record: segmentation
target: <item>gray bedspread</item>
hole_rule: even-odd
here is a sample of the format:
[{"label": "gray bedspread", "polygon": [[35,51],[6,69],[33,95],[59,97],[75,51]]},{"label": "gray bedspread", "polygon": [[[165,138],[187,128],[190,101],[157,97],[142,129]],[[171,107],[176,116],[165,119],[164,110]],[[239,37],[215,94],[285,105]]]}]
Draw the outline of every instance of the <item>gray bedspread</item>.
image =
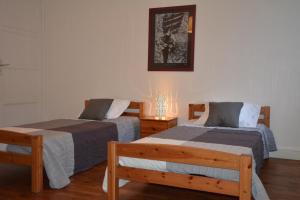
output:
[{"label": "gray bedspread", "polygon": [[271,129],[267,127],[263,124],[258,124],[256,128],[239,128],[221,127],[208,127],[200,126],[192,122],[187,122],[182,125],[183,126],[194,127],[198,127],[202,129],[202,130],[211,129],[230,130],[239,130],[252,132],[253,131],[260,133],[262,137],[262,141],[264,146],[264,159],[270,158],[269,157],[269,153],[272,152],[277,151],[277,147],[273,133]]},{"label": "gray bedspread", "polygon": [[[15,127],[7,127],[1,129],[9,130],[31,135],[43,135],[43,157],[44,165],[49,181],[50,187],[58,189],[64,187],[70,183],[69,177],[76,173],[90,168],[106,160],[107,156],[107,142],[112,140],[129,141],[139,137],[139,123],[138,118],[132,117],[121,117],[123,118],[113,120],[105,121],[80,120],[62,119],[54,120]],[[7,145],[7,151],[29,154],[31,153],[31,148],[14,145]]]},{"label": "gray bedspread", "polygon": [[[55,188],[61,188],[70,183],[69,177],[75,173],[85,170],[94,166],[94,165],[106,160],[107,150],[107,141],[117,140],[118,136],[116,124],[109,122],[63,119],[58,119],[45,122],[24,125],[11,128],[19,132],[25,131],[24,134],[35,135],[43,135],[43,159],[45,168],[49,181],[50,187]],[[14,145],[7,145],[7,151],[31,154],[31,148]]]},{"label": "gray bedspread", "polygon": [[180,126],[151,136],[149,137],[153,137],[165,139],[174,139],[188,141],[209,143],[230,145],[237,146],[248,147],[252,149],[253,155],[256,162],[256,172],[258,173],[263,164],[264,158],[264,148],[263,144],[262,135],[257,131],[247,131],[239,129],[232,130],[226,129],[216,129],[193,127]]},{"label": "gray bedspread", "polygon": [[118,141],[126,142],[130,142],[136,140],[140,138],[140,123],[139,118],[135,117],[127,116],[121,116],[115,119],[108,119],[102,121],[107,122],[111,122],[116,124],[117,125],[118,133]]}]

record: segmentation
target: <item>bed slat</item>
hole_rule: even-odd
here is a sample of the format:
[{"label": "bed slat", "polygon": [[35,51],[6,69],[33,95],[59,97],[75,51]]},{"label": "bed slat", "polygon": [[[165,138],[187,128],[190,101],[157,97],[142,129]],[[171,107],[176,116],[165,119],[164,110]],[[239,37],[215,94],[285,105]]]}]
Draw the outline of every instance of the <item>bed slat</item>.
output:
[{"label": "bed slat", "polygon": [[177,187],[196,190],[216,193],[234,196],[239,196],[239,186],[238,182],[211,178],[191,175],[171,173],[172,172],[162,172],[151,170],[142,169],[127,167],[121,167],[119,166],[117,170],[117,177],[123,179],[140,182],[147,183],[158,183],[162,185],[172,186]]},{"label": "bed slat", "polygon": [[0,151],[0,162],[3,163],[14,164],[18,164],[22,165],[31,166],[32,161],[31,156],[32,155],[25,155],[16,153],[6,152]]},{"label": "bed slat", "polygon": [[178,146],[179,145],[172,145],[150,144],[138,144],[134,143],[128,144],[123,144],[118,144],[117,153],[119,155],[131,157],[148,159],[179,163],[200,165],[204,166],[213,167],[220,167],[228,169],[233,169],[238,170],[240,166],[239,165],[239,156],[232,154],[199,148]]},{"label": "bed slat", "polygon": [[0,130],[0,143],[9,144],[20,145],[27,146],[31,146],[31,138],[32,136],[24,134],[11,131],[4,130]]}]

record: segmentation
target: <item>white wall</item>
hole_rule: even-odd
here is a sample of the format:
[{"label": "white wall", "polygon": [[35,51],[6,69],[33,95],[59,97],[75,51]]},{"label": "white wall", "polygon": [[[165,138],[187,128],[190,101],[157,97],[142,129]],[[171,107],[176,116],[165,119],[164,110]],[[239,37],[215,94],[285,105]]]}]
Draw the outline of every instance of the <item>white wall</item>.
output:
[{"label": "white wall", "polygon": [[0,127],[3,126],[17,125],[41,120],[43,111],[42,109],[43,105],[43,53],[42,49],[43,41],[43,11],[42,0],[0,0],[0,58],[2,62],[10,64],[9,66],[0,69]]},{"label": "white wall", "polygon": [[[76,117],[81,111],[84,99],[96,97],[113,97],[146,100],[151,99],[151,92],[159,90],[167,91],[173,95],[178,103],[178,114],[181,120],[187,118],[187,107],[188,103],[211,100],[220,101],[226,100],[237,101],[248,101],[271,106],[271,126],[281,150],[277,156],[299,158],[300,149],[299,145],[300,137],[298,126],[300,115],[300,93],[298,88],[300,84],[300,42],[299,38],[300,26],[300,1],[290,0],[189,0],[125,0],[102,1],[94,0],[46,0],[46,40],[47,107],[46,111],[49,119],[60,117]],[[147,72],[148,9],[152,7],[182,5],[197,4],[195,56],[195,72]]]}]

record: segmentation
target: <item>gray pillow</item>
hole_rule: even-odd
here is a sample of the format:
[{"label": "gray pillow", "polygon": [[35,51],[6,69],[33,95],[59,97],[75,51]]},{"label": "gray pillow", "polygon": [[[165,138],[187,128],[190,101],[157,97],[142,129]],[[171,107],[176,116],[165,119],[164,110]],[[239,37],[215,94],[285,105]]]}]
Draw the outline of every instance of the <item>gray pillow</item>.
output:
[{"label": "gray pillow", "polygon": [[238,128],[239,126],[239,117],[241,109],[244,103],[240,102],[210,102],[209,105],[209,115],[207,120],[205,124],[205,126],[212,126],[229,127]]},{"label": "gray pillow", "polygon": [[112,103],[113,99],[91,99],[88,104],[85,108],[82,113],[79,117],[79,119],[83,119],[98,120],[103,120],[110,107]]}]

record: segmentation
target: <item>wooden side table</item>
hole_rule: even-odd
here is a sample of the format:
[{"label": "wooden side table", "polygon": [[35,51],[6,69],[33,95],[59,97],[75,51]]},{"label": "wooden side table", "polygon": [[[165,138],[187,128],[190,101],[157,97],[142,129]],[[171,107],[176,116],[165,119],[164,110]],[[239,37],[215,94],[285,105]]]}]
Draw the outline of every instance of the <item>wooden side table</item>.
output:
[{"label": "wooden side table", "polygon": [[158,119],[154,117],[143,117],[141,118],[140,119],[141,137],[146,137],[152,134],[158,133],[158,132],[166,130],[175,126],[177,126],[177,117],[166,117],[166,119]]}]

